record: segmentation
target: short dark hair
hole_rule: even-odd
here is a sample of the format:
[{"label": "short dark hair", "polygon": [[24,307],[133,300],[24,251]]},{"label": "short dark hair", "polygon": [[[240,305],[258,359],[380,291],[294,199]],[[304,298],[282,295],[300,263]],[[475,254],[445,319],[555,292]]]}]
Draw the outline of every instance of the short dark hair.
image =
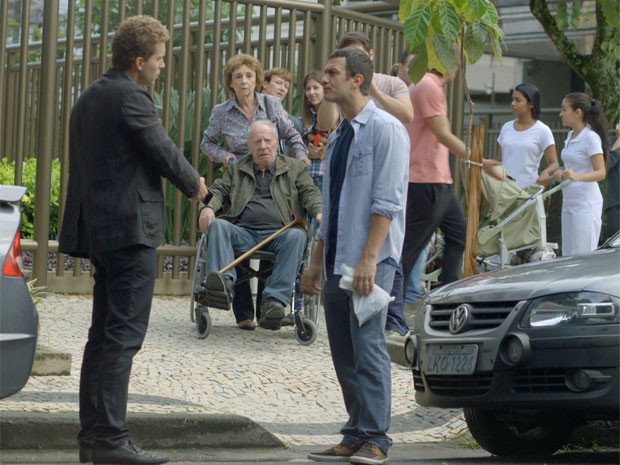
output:
[{"label": "short dark hair", "polygon": [[361,93],[366,96],[370,94],[370,87],[373,75],[373,66],[372,62],[367,54],[359,49],[343,48],[332,52],[328,59],[344,57],[346,63],[345,67],[347,72],[347,77],[350,78],[360,74],[364,80],[360,88]]},{"label": "short dark hair", "polygon": [[279,77],[290,84],[292,83],[293,77],[291,73],[288,69],[280,67],[281,68],[276,68],[270,69],[264,72],[264,81],[270,82],[272,77],[275,76]]},{"label": "short dark hair", "polygon": [[537,86],[529,83],[523,83],[516,86],[514,90],[520,92],[532,106],[532,115],[534,119],[539,120],[541,116],[541,99],[540,92]]},{"label": "short dark hair", "polygon": [[169,34],[166,28],[156,19],[147,15],[138,15],[129,18],[119,24],[112,42],[112,66],[122,71],[126,71],[130,69],[135,60],[140,57],[146,60],[150,58],[155,52],[156,46],[169,40]]},{"label": "short dark hair", "polygon": [[351,31],[346,33],[345,33],[338,43],[338,48],[341,49],[347,48],[353,45],[361,45],[368,54],[373,48],[372,43],[368,35],[363,32],[359,31]]}]

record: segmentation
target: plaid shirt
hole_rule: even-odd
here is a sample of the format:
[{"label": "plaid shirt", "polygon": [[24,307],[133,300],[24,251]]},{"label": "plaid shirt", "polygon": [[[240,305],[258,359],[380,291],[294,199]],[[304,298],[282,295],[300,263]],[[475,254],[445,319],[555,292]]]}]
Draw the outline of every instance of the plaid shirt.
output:
[{"label": "plaid shirt", "polygon": [[[310,169],[310,175],[314,180],[317,187],[322,188],[322,178],[324,174],[324,170],[325,166],[324,160],[312,159]],[[307,146],[308,144],[308,136],[310,133],[318,131],[317,124],[317,113],[313,108],[309,108],[312,115],[311,125],[303,130],[302,135],[302,139]]]}]

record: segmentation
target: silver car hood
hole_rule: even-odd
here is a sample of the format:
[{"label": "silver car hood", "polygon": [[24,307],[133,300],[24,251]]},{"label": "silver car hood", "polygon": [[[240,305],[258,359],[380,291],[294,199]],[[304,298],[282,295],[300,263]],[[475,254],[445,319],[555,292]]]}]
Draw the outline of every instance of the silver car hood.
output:
[{"label": "silver car hood", "polygon": [[424,300],[433,303],[489,302],[494,301],[519,301],[547,295],[568,292],[588,291],[604,293],[620,297],[620,249],[609,248],[596,250],[593,254],[561,258],[527,264],[503,270],[476,275],[444,286],[428,294]]}]

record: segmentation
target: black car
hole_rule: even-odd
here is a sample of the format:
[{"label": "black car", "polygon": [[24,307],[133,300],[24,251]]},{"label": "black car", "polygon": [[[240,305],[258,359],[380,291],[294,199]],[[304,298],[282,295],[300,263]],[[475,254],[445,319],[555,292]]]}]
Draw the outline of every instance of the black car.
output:
[{"label": "black car", "polygon": [[405,343],[405,361],[412,367],[416,402],[422,406],[464,409],[464,415],[471,434],[485,450],[500,456],[537,455],[553,453],[564,445],[577,425],[590,420],[619,420],[620,411],[619,359],[620,355],[620,235],[616,234],[602,247],[590,254],[527,264],[509,269],[474,276],[440,288],[426,295],[418,308],[413,331]]}]

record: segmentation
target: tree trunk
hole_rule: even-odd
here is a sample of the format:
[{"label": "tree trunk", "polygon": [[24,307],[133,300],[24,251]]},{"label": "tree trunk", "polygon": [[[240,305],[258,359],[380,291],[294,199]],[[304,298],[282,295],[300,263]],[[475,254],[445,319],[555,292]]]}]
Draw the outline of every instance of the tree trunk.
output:
[{"label": "tree trunk", "polygon": [[601,44],[612,39],[614,35],[613,27],[606,23],[599,0],[596,1],[596,32],[595,41],[590,55],[583,55],[579,54],[574,44],[559,27],[549,8],[546,0],[530,0],[530,9],[569,66],[589,85],[593,96],[601,102],[608,121],[613,124],[617,119],[620,112],[619,98],[620,94],[620,81],[617,76],[616,63],[613,53],[604,52],[601,48]]}]

